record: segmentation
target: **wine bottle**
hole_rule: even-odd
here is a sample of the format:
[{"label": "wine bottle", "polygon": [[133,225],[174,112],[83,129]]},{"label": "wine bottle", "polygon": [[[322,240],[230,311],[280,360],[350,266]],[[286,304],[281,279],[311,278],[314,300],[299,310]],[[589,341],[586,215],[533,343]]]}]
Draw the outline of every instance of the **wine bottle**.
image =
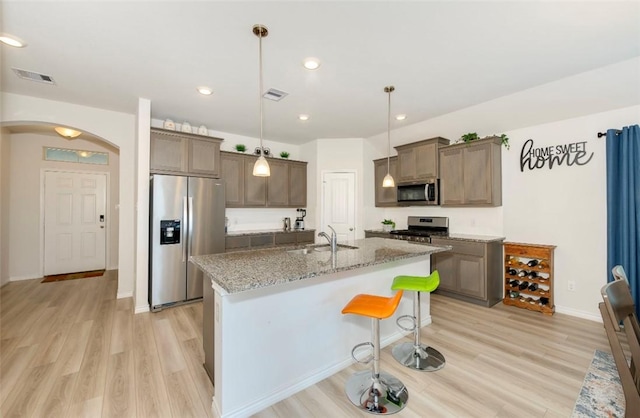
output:
[{"label": "wine bottle", "polygon": [[522,282],[519,286],[520,291],[521,290],[526,290],[529,285],[530,284],[526,281]]},{"label": "wine bottle", "polygon": [[529,285],[528,290],[532,291],[536,291],[538,289],[538,285],[537,283],[533,283]]},{"label": "wine bottle", "polygon": [[529,261],[528,260],[527,265],[530,267],[535,267],[539,263],[537,259],[533,259]]},{"label": "wine bottle", "polygon": [[519,281],[517,280],[511,280],[509,283],[511,287],[518,287],[519,283]]},{"label": "wine bottle", "polygon": [[525,277],[530,273],[526,270],[521,270],[518,274],[519,277]]},{"label": "wine bottle", "polygon": [[516,269],[510,268],[509,268],[507,272],[508,272],[508,274],[513,276],[518,274],[516,273],[518,273]]},{"label": "wine bottle", "polygon": [[536,272],[535,271],[531,271],[527,276],[527,278],[532,279],[536,279],[538,276]]}]

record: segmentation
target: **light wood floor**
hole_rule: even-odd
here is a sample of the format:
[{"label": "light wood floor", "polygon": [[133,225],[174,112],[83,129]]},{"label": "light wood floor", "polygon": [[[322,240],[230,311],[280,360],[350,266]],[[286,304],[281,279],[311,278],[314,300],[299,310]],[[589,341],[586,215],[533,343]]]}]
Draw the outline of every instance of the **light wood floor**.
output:
[{"label": "light wood floor", "polygon": [[[0,417],[58,416],[79,417],[204,417],[211,416],[210,408],[213,389],[202,367],[202,305],[198,303],[171,308],[158,313],[133,315],[131,298],[115,300],[117,281],[115,271],[102,277],[41,284],[38,280],[11,282],[0,289]],[[432,373],[413,372],[397,365],[390,355],[390,346],[382,351],[382,369],[394,374],[406,383],[410,394],[408,406],[397,417],[569,417],[595,349],[610,352],[602,324],[558,314],[551,317],[499,304],[490,309],[475,306],[432,294],[433,324],[422,329],[422,337],[446,356],[445,369]],[[371,417],[356,410],[345,397],[343,387],[348,376],[365,366],[354,365],[339,373],[259,413],[255,417]]]}]

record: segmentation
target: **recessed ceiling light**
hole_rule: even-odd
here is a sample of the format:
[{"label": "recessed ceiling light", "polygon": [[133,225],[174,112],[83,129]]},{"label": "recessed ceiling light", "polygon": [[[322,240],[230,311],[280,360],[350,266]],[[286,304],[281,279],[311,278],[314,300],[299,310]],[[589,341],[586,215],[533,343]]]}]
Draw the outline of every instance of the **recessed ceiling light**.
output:
[{"label": "recessed ceiling light", "polygon": [[211,88],[204,86],[199,86],[201,87],[197,87],[197,90],[200,94],[205,95],[212,95],[213,91]]},{"label": "recessed ceiling light", "polygon": [[298,116],[299,120],[303,121],[307,121],[309,119],[309,115],[305,114],[301,114]]},{"label": "recessed ceiling light", "polygon": [[55,131],[62,136],[66,138],[71,139],[78,137],[82,132],[73,129],[62,127],[54,127]]},{"label": "recessed ceiling light", "polygon": [[401,121],[406,119],[406,114],[400,114],[396,116],[396,120]]},{"label": "recessed ceiling light", "polygon": [[307,58],[303,61],[303,63],[304,67],[309,70],[315,70],[320,67],[320,62],[317,58],[311,57]]},{"label": "recessed ceiling light", "polygon": [[19,48],[25,47],[27,44],[23,41],[18,38],[17,37],[6,34],[2,34],[1,36],[0,34],[0,42],[1,42],[7,45]]}]

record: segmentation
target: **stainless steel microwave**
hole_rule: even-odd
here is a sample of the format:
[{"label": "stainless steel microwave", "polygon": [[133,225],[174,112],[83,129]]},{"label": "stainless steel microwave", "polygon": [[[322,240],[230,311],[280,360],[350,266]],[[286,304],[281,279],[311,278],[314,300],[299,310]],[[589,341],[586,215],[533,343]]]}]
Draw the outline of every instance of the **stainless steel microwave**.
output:
[{"label": "stainless steel microwave", "polygon": [[425,182],[410,184],[399,184],[397,187],[397,201],[399,204],[412,205],[439,205],[439,179],[430,179]]}]

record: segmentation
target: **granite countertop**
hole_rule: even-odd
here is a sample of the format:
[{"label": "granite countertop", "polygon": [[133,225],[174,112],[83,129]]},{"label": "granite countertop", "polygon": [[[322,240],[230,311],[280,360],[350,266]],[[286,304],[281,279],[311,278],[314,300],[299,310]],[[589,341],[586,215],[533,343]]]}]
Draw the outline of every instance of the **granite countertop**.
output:
[{"label": "granite countertop", "polygon": [[481,242],[486,243],[498,241],[503,241],[506,237],[492,236],[481,235],[463,234],[450,234],[446,237],[442,237],[434,236],[431,238],[443,238],[455,240],[468,241]]},{"label": "granite countertop", "polygon": [[228,231],[225,236],[243,236],[258,235],[269,234],[282,233],[284,234],[302,232],[315,232],[315,229],[311,229],[297,230],[292,229],[287,231],[283,229],[268,229],[264,230],[242,231]]},{"label": "granite countertop", "polygon": [[199,267],[212,279],[214,286],[224,293],[231,294],[278,285],[328,274],[381,264],[397,260],[428,255],[449,250],[451,246],[442,246],[419,244],[404,241],[379,238],[367,238],[343,243],[358,249],[340,249],[334,257],[330,251],[320,252],[312,251],[307,254],[293,253],[287,251],[315,246],[313,245],[275,248],[197,256],[191,256],[190,261]]}]

